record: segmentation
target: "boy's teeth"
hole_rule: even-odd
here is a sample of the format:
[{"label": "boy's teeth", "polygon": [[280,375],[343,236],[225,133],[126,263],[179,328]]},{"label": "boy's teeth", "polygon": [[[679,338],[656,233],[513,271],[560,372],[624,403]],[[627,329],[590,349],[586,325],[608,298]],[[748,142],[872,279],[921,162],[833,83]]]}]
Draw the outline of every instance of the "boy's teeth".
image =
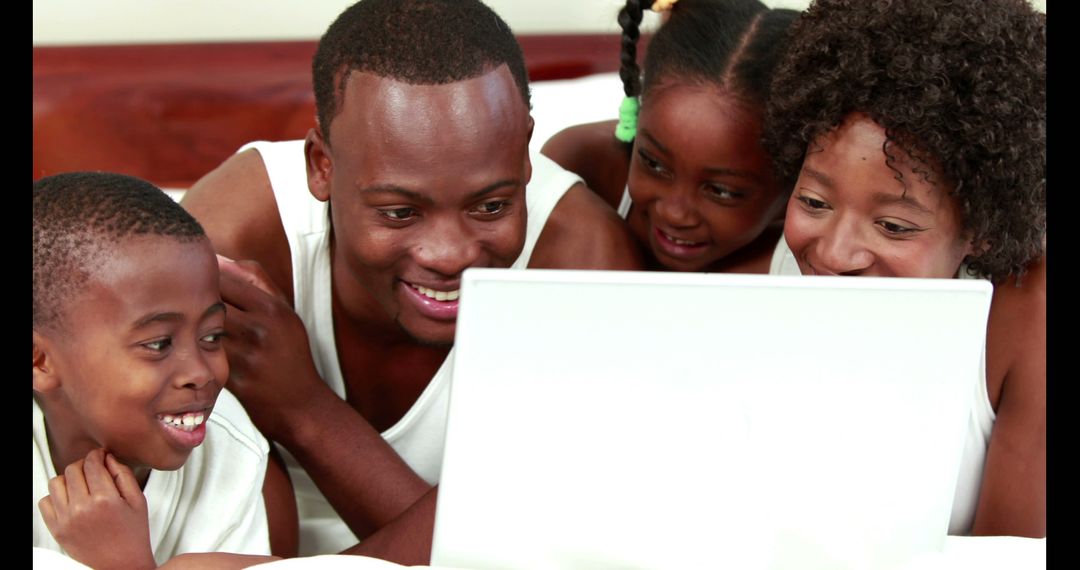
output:
[{"label": "boy's teeth", "polygon": [[163,414],[159,416],[160,421],[173,428],[185,431],[192,431],[205,422],[205,414],[202,412],[191,412],[175,416],[168,414]]},{"label": "boy's teeth", "polygon": [[413,288],[430,298],[440,301],[453,301],[458,299],[460,294],[460,290],[446,291],[439,291],[425,287],[412,284]]}]

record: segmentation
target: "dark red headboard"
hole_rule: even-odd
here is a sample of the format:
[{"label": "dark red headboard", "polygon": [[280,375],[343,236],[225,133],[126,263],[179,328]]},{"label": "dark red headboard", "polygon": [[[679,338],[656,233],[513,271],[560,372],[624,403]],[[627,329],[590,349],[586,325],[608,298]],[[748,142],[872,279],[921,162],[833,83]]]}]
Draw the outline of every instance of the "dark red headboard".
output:
[{"label": "dark red headboard", "polygon": [[[53,47],[33,48],[33,158],[34,178],[70,170],[108,170],[139,176],[167,188],[185,189],[248,141],[302,138],[314,123],[314,101],[309,70],[316,45],[314,41],[295,42],[248,42],[205,44]],[[532,81],[572,78],[619,69],[619,37],[615,35],[529,35],[520,37]]]}]

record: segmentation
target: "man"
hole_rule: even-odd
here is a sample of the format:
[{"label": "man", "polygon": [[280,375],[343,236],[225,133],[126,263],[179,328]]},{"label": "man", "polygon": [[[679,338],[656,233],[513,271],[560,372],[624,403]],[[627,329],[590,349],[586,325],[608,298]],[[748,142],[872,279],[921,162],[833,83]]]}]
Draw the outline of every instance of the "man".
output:
[{"label": "man", "polygon": [[[258,263],[222,261],[222,294],[229,304],[227,348],[233,372],[229,384],[262,432],[286,449],[301,519],[301,554],[336,552],[382,528],[407,527],[421,542],[412,563],[426,563],[439,468],[461,272],[468,267],[639,268],[633,241],[616,214],[572,174],[527,149],[532,129],[526,72],[521,50],[508,27],[494,12],[476,0],[363,0],[343,12],[320,41],[313,68],[318,124],[302,142],[260,143],[237,154],[194,185],[182,202],[204,226],[221,255]],[[363,545],[373,549],[393,534],[381,533]]]}]

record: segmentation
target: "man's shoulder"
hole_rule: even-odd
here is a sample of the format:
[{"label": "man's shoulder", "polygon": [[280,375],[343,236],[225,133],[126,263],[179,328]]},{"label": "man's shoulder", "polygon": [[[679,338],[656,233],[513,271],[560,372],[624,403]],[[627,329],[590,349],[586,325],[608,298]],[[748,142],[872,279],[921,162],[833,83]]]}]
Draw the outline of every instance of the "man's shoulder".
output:
[{"label": "man's shoulder", "polygon": [[576,173],[567,169],[542,153],[530,152],[530,160],[532,167],[532,175],[527,186],[528,191],[533,193],[540,192],[547,194],[562,196],[575,185],[582,182],[582,178]]},{"label": "man's shoulder", "polygon": [[540,235],[528,266],[532,268],[637,270],[644,266],[640,248],[626,224],[612,208],[582,182],[577,182],[567,190],[550,214]]},{"label": "man's shoulder", "polygon": [[181,203],[189,210],[204,210],[211,206],[223,204],[239,204],[246,200],[263,197],[264,193],[272,197],[270,180],[261,155],[256,148],[245,146],[242,150],[232,155],[219,165],[194,183],[185,193]]},{"label": "man's shoulder", "polygon": [[[533,157],[534,169],[533,176],[542,180],[558,177],[563,193],[547,218],[529,261],[528,268],[586,269],[616,269],[631,270],[643,268],[640,248],[624,222],[605,198],[588,187],[588,178],[570,171],[567,165],[547,155],[550,145],[546,145],[542,153]],[[604,122],[570,128],[594,135],[598,130],[609,127]]]},{"label": "man's shoulder", "polygon": [[276,202],[267,171],[258,150],[250,148],[228,158],[219,166],[204,176],[185,192],[181,205],[198,220],[207,232],[219,253],[235,259],[250,258],[251,252],[245,250],[255,236],[264,232],[271,222],[276,221],[280,225]]},{"label": "man's shoulder", "polygon": [[[289,245],[282,222],[277,201],[263,153],[270,149],[300,153],[296,163],[303,165],[302,140],[286,143],[260,143],[254,146],[248,145],[196,182],[184,195],[180,204],[200,222],[218,253],[233,259],[249,259],[259,262],[278,286],[291,296],[291,265]],[[302,179],[304,173],[302,168],[297,176]],[[306,183],[297,191],[306,191]]]}]

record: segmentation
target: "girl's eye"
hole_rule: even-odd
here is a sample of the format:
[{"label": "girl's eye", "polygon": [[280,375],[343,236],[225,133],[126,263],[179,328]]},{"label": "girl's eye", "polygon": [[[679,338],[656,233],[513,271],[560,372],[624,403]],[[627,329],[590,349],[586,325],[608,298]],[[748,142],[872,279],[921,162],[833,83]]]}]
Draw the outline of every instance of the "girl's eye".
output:
[{"label": "girl's eye", "polygon": [[638,154],[641,161],[648,170],[657,174],[666,175],[667,171],[661,163],[647,154],[643,151],[639,151]]},{"label": "girl's eye", "polygon": [[720,185],[707,185],[707,191],[710,197],[714,199],[727,201],[728,200],[735,200],[743,197],[743,193],[731,189]]},{"label": "girl's eye", "polygon": [[379,209],[378,212],[383,216],[394,221],[406,221],[416,216],[415,208],[403,207],[399,208]]},{"label": "girl's eye", "polygon": [[142,344],[140,345],[154,352],[162,352],[168,349],[172,343],[172,339],[168,337],[154,340]]},{"label": "girl's eye", "polygon": [[822,201],[805,195],[800,195],[797,199],[802,202],[810,209],[815,210],[826,209],[828,208],[828,204]]},{"label": "girl's eye", "polygon": [[482,215],[491,216],[501,213],[505,209],[508,204],[508,200],[496,200],[494,201],[486,202],[481,204],[475,208],[476,212]]}]

